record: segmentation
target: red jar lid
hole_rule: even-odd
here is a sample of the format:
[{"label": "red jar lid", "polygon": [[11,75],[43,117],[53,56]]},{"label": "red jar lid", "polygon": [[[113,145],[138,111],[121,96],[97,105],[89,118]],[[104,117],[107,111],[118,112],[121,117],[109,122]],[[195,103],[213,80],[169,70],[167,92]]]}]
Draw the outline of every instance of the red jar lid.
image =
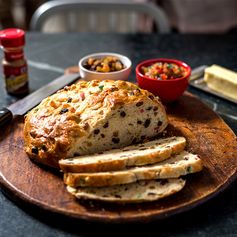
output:
[{"label": "red jar lid", "polygon": [[7,29],[0,31],[0,45],[4,47],[19,47],[24,45],[25,43],[25,32],[23,30],[14,28],[10,28],[8,29]]}]

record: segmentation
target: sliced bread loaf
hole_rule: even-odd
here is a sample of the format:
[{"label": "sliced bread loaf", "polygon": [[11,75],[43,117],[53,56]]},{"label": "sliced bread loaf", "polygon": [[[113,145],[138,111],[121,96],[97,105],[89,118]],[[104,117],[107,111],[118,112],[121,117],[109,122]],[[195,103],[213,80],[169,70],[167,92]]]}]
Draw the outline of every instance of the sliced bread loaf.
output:
[{"label": "sliced bread loaf", "polygon": [[129,168],[125,170],[119,171],[108,172],[90,173],[64,173],[64,182],[68,185],[74,187],[80,186],[84,187],[89,186],[95,187],[110,186],[120,184],[131,183],[135,182],[139,180],[164,179],[171,178],[177,178],[183,175],[200,171],[202,168],[202,162],[200,158],[196,155],[184,151],[179,154],[165,161],[160,162],[155,164],[141,167]]},{"label": "sliced bread loaf", "polygon": [[127,81],[100,80],[88,81],[84,81],[68,86],[45,99],[35,108],[26,115],[24,130],[25,149],[30,158],[42,163],[55,167],[59,166],[58,162],[60,159],[83,155],[91,154],[115,148],[119,148],[127,146],[133,143],[142,141],[147,138],[155,137],[165,129],[168,123],[166,112],[158,97],[145,90],[141,89],[136,85]]},{"label": "sliced bread loaf", "polygon": [[170,137],[156,140],[144,143],[113,150],[93,155],[81,156],[76,157],[67,159],[63,159],[59,161],[60,168],[65,172],[98,172],[107,171],[122,170],[127,167],[134,166],[138,166],[156,163],[160,161],[164,160],[168,158],[172,155],[177,154],[184,150],[186,143],[186,139],[183,137]]},{"label": "sliced bread loaf", "polygon": [[73,188],[67,185],[67,190],[78,198],[81,199],[97,200],[106,202],[127,203],[133,203],[154,201],[168,196],[173,194],[179,191],[184,187],[185,183],[184,179],[165,179],[161,180],[155,180],[139,181],[134,183],[128,184],[117,185],[108,187],[87,187]]}]

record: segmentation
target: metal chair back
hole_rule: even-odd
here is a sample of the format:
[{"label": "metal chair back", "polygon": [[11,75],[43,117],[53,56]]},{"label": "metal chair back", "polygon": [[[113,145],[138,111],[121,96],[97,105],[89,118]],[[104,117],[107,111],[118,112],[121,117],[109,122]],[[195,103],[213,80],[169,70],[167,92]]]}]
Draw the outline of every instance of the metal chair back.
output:
[{"label": "metal chair back", "polygon": [[56,0],[54,1],[50,1],[43,4],[37,9],[32,18],[30,26],[30,29],[34,31],[53,32],[121,32],[129,33],[142,32],[152,32],[154,22],[156,31],[162,33],[166,33],[170,32],[170,28],[168,20],[163,10],[159,7],[151,3],[140,3],[132,1],[128,1],[120,0],[118,3],[110,0]]}]

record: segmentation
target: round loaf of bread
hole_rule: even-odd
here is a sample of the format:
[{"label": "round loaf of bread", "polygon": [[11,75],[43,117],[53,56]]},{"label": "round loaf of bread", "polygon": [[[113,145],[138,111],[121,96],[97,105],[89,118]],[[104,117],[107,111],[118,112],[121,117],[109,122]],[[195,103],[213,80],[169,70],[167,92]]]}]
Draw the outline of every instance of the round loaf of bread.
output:
[{"label": "round loaf of bread", "polygon": [[58,163],[59,159],[72,157],[80,155],[90,154],[115,148],[119,148],[151,138],[164,130],[167,125],[167,118],[165,110],[159,99],[149,92],[140,88],[131,82],[106,80],[102,81],[93,80],[88,82],[84,81],[68,86],[43,100],[40,104],[29,112],[26,116],[24,129],[25,149],[30,158],[53,167],[59,167]]}]

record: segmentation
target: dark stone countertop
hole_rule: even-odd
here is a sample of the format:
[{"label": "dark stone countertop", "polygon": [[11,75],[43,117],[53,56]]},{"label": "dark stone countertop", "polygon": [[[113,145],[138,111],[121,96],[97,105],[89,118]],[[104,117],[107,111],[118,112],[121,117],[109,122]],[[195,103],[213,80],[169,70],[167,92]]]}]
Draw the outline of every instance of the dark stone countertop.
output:
[{"label": "dark stone countertop", "polygon": [[[135,65],[140,61],[151,58],[163,57],[179,59],[186,62],[193,68],[202,65],[218,64],[233,70],[237,71],[237,35],[180,35],[176,34],[164,35],[90,34],[75,33],[69,34],[51,34],[27,33],[27,44],[25,48],[25,53],[29,64],[30,86],[32,92],[62,74],[64,69],[72,65],[76,65],[81,57],[90,53],[97,52],[108,51],[116,52],[127,55],[133,61],[133,68],[131,77],[131,81],[135,81]],[[237,185],[236,180],[228,189],[217,197],[193,210],[160,222],[156,222],[148,224],[130,225],[100,225],[71,220],[33,209],[24,205],[13,202],[0,193],[0,236],[34,236],[38,237],[49,236],[126,236],[130,233],[134,236],[201,236],[237,236]],[[222,116],[237,135],[237,105],[193,88],[189,88],[189,91],[196,95],[205,103]],[[4,82],[1,78],[0,83],[0,106],[5,106],[14,102],[17,98],[7,95],[4,88]],[[0,58],[4,55],[0,52]],[[2,67],[0,71],[2,77]]]}]

